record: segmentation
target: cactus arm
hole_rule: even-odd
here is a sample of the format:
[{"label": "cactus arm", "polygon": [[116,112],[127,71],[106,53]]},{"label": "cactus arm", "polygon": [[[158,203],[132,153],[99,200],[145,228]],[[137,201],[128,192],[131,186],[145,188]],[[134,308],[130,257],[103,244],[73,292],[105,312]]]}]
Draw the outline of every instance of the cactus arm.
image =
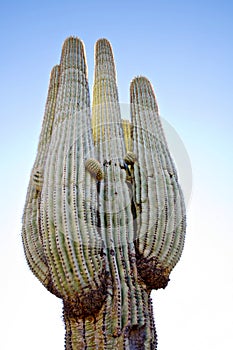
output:
[{"label": "cactus arm", "polygon": [[[127,183],[127,177],[124,157],[126,153],[126,149],[119,104],[114,60],[111,47],[107,39],[101,39],[96,43],[95,52],[95,77],[93,91],[92,124],[98,159],[103,166],[104,172],[104,181],[100,182],[99,205],[103,208],[100,212],[101,234],[107,248],[108,269],[112,280],[112,285],[109,292],[113,296],[108,298],[106,304],[106,314],[111,314],[112,318],[108,320],[109,324],[104,323],[107,335],[111,339],[113,333],[118,339],[118,347],[112,343],[113,348],[126,348],[135,336],[139,337],[139,328],[141,327],[150,333],[149,342],[154,344],[156,336],[154,327],[150,327],[151,317],[145,316],[149,314],[148,308],[149,298],[144,286],[137,281],[137,271],[134,244],[134,219],[131,208],[132,192]],[[135,327],[135,334],[133,330],[130,336],[128,332],[132,330]],[[121,337],[123,344],[119,344]]]},{"label": "cactus arm", "polygon": [[[94,307],[101,308],[100,301],[103,292],[104,267],[101,255],[102,243],[94,224],[95,214],[91,205],[96,200],[96,182],[85,168],[85,157],[93,156],[93,145],[90,122],[90,110],[89,93],[87,81],[84,48],[82,42],[75,38],[68,38],[65,42],[63,47],[60,65],[60,77],[53,132],[44,173],[44,183],[42,191],[42,201],[41,206],[42,218],[44,251],[50,268],[55,294],[63,298],[65,306],[70,313],[79,314],[93,312]],[[93,303],[88,305],[88,299],[92,293]]]},{"label": "cactus arm", "polygon": [[[112,323],[113,332],[116,334],[121,331],[122,313],[121,309],[123,294],[125,295],[126,305],[128,301],[126,290],[122,290],[120,281],[125,271],[123,267],[119,268],[118,264],[122,264],[123,257],[122,254],[119,219],[118,211],[120,211],[119,205],[121,198],[121,190],[119,185],[121,174],[118,158],[122,158],[125,151],[122,129],[121,125],[120,108],[118,98],[118,93],[116,83],[116,76],[114,60],[111,46],[107,40],[102,39],[97,41],[95,48],[95,75],[93,91],[92,122],[98,157],[99,161],[103,165],[105,174],[105,182],[101,183],[99,199],[100,208],[100,219],[101,223],[106,223],[101,225],[101,234],[107,248],[109,267],[109,272],[112,276],[114,285],[110,293],[114,292],[113,299],[108,302],[113,304],[112,308],[115,312]],[[117,195],[120,199],[118,201]]]},{"label": "cactus arm", "polygon": [[54,118],[54,114],[59,81],[59,66],[57,65],[51,71],[49,87],[41,133],[37,152],[37,156],[32,170],[27,194],[23,217],[22,239],[23,239],[25,253],[29,266],[39,280],[47,287],[49,287],[50,279],[46,258],[43,250],[42,233],[40,218],[40,212],[41,192],[43,184],[43,174],[52,132]]},{"label": "cactus arm", "polygon": [[134,167],[135,189],[135,200],[140,214],[138,220],[137,245],[137,250],[140,257],[140,261],[138,265],[139,270],[146,280],[149,285],[154,288],[165,287],[167,283],[169,274],[179,259],[181,255],[183,247],[185,230],[185,210],[183,196],[177,180],[177,174],[171,157],[166,142],[158,112],[158,107],[152,87],[149,81],[145,77],[134,78],[131,84],[131,111],[133,130],[133,149],[138,158],[138,165]]}]

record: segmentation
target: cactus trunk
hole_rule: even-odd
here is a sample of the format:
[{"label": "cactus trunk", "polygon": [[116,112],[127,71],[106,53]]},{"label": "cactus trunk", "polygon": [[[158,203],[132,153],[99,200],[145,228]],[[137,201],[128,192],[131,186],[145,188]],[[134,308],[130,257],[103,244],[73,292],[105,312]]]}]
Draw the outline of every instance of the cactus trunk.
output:
[{"label": "cactus trunk", "polygon": [[178,181],[175,167],[169,152],[159,117],[157,104],[151,84],[146,78],[140,77],[133,80],[130,87],[131,105],[131,122],[122,120],[118,95],[114,58],[110,43],[105,39],[98,40],[95,49],[95,70],[92,107],[91,111],[84,45],[81,40],[71,37],[66,40],[63,46],[60,64],[52,70],[48,95],[38,150],[29,185],[24,212],[22,237],[26,258],[32,271],[48,290],[63,300],[63,313],[66,332],[66,350],[91,349],[133,349],[142,350],[156,349],[157,343],[150,294],[152,289],[165,288],[168,282],[170,273],[180,258],[183,248],[185,228],[185,212],[183,196]]},{"label": "cactus trunk", "polygon": [[126,327],[118,334],[114,334],[112,331],[114,312],[112,309],[113,299],[111,296],[105,303],[102,309],[95,316],[95,314],[82,318],[77,318],[69,314],[65,307],[64,310],[64,320],[66,331],[65,340],[66,346],[66,350],[91,349],[124,349],[137,350],[156,349],[156,334],[153,319],[152,305],[150,300],[145,300],[145,304],[148,308],[147,322],[142,326],[135,325]]}]

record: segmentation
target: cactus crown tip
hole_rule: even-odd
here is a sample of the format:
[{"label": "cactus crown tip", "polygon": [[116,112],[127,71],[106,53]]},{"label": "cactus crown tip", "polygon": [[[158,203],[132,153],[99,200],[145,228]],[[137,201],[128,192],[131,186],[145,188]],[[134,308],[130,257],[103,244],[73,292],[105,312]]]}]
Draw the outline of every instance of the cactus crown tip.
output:
[{"label": "cactus crown tip", "polygon": [[142,75],[141,75],[134,77],[131,81],[131,85],[134,84],[140,85],[144,84],[148,84],[151,85],[151,84],[150,80],[146,77]]},{"label": "cactus crown tip", "polygon": [[66,68],[73,67],[77,67],[79,64],[85,66],[84,70],[85,70],[87,75],[87,69],[86,58],[85,47],[83,41],[77,37],[71,36],[66,39],[65,40],[62,47],[61,59],[60,60],[61,71],[62,71]]},{"label": "cactus crown tip", "polygon": [[134,78],[133,79],[130,84],[130,89],[131,93],[136,87],[136,90],[143,90],[145,89],[151,92],[154,96],[155,97],[154,89],[152,84],[148,78],[140,75],[141,76],[137,76]]},{"label": "cactus crown tip", "polygon": [[69,36],[71,37],[68,37],[64,40],[62,48],[62,54],[63,54],[67,51],[72,47],[78,47],[82,50],[84,48],[84,44],[82,40],[78,37],[74,36]]},{"label": "cactus crown tip", "polygon": [[78,37],[73,35],[68,37],[64,40],[63,45],[66,43],[74,41],[81,41],[82,43],[82,40]]},{"label": "cactus crown tip", "polygon": [[111,47],[111,44],[109,40],[105,38],[100,38],[96,41],[96,45],[106,45]]},{"label": "cactus crown tip", "polygon": [[111,55],[112,56],[113,56],[113,52],[111,43],[105,38],[101,38],[97,40],[95,44],[95,56],[100,52],[104,51],[106,53]]}]

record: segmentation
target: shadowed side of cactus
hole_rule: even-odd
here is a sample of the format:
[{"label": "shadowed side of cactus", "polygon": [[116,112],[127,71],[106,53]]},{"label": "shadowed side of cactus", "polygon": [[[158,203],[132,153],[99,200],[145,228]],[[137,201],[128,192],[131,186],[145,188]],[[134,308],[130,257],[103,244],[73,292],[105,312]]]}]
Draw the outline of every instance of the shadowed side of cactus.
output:
[{"label": "shadowed side of cactus", "polygon": [[122,126],[124,135],[124,139],[127,152],[132,150],[132,126],[129,120],[124,120],[123,118],[122,122]]},{"label": "shadowed side of cactus", "polygon": [[52,289],[51,278],[43,247],[43,241],[42,232],[39,226],[41,218],[40,215],[41,191],[43,186],[44,168],[47,156],[47,153],[51,139],[57,95],[59,83],[59,76],[60,68],[57,64],[53,69],[50,76],[50,81],[44,116],[36,158],[31,174],[25,206],[24,210],[22,235],[25,254],[29,265],[31,269],[36,276],[48,289]]},{"label": "shadowed side of cactus", "polygon": [[64,42],[60,65],[53,67],[37,154],[30,179],[24,212],[22,236],[26,258],[32,271],[48,290],[63,300],[67,350],[90,349],[121,349],[142,350],[156,349],[157,343],[150,296],[151,289],[166,288],[170,273],[180,258],[183,249],[185,228],[185,214],[184,203],[175,168],[169,152],[159,117],[155,96],[150,82],[144,77],[134,78],[130,88],[131,122],[122,120],[118,96],[114,58],[110,43],[105,39],[98,40],[95,47],[95,68],[92,109],[91,113],[84,46],[81,40],[71,37]]}]

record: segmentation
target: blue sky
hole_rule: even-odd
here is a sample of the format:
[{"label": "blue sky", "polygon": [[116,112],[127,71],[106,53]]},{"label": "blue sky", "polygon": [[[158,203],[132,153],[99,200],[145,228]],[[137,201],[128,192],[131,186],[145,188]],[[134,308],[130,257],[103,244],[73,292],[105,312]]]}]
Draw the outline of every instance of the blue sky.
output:
[{"label": "blue sky", "polygon": [[160,350],[206,350],[233,349],[232,329],[233,297],[232,251],[233,247],[232,201],[233,147],[233,5],[232,1],[165,1],[120,1],[115,2],[101,1],[1,1],[0,6],[1,53],[0,58],[0,85],[1,107],[0,147],[1,167],[0,180],[1,240],[0,251],[2,284],[1,289],[1,348],[5,350],[20,349],[28,350],[51,349],[62,350],[64,334],[61,303],[41,286],[28,269],[24,259],[20,235],[22,214],[30,171],[34,161],[44,109],[51,67],[59,62],[62,44],[66,37],[73,35],[80,37],[85,43],[88,65],[90,88],[93,80],[94,42],[104,36],[111,41],[116,61],[120,103],[129,103],[129,83],[135,75],[145,75],[150,79],[155,89],[162,117],[172,125],[185,145],[192,167],[193,177],[192,198],[188,205],[188,221],[186,245],[181,259],[171,276],[171,281],[167,289],[153,293],[153,298]]}]

